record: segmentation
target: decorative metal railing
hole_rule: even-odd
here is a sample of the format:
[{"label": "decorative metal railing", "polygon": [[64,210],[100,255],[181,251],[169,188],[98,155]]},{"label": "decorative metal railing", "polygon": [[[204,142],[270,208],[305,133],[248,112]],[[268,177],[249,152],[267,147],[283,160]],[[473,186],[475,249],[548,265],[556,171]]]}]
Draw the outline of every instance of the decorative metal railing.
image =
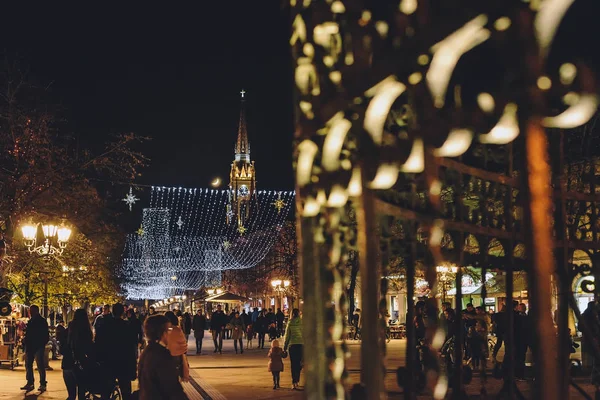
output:
[{"label": "decorative metal railing", "polygon": [[[381,328],[387,288],[385,278],[389,257],[402,246],[408,300],[413,298],[417,262],[422,264],[433,294],[427,307],[435,311],[438,286],[436,267],[450,260],[459,266],[478,265],[484,279],[489,269],[502,269],[506,275],[506,304],[512,304],[514,270],[528,271],[531,312],[534,335],[534,398],[565,399],[569,394],[568,355],[568,311],[578,313],[571,286],[575,265],[569,262],[575,249],[588,250],[593,261],[600,246],[597,228],[598,195],[595,188],[596,164],[573,178],[572,164],[563,155],[565,130],[587,123],[597,110],[598,100],[594,59],[577,46],[565,48],[563,39],[556,33],[569,24],[575,6],[592,7],[591,2],[568,0],[529,1],[456,1],[452,2],[405,0],[391,2],[291,0],[291,47],[295,64],[297,212],[304,297],[304,323],[312,329],[305,339],[307,399],[343,399],[346,395],[344,326],[345,298],[331,298],[344,284],[344,266],[350,250],[358,250],[361,280],[362,313],[361,388],[354,391],[369,399],[385,398],[384,373],[385,342]],[[434,398],[464,398],[462,362],[450,372],[431,367],[427,379]],[[418,369],[414,325],[415,306],[408,301],[405,398],[416,398]],[[510,400],[519,395],[514,382],[514,316],[509,311],[503,395]],[[558,336],[551,321],[551,277],[555,275],[559,294]],[[458,307],[455,359],[462,359],[463,331]],[[438,328],[433,320],[425,338],[436,348]],[[465,250],[466,237],[474,237],[480,246],[476,254]],[[456,304],[461,304],[462,267],[456,275]],[[515,247],[526,244],[526,260],[515,256]],[[401,225],[402,239],[392,232],[391,225]],[[481,376],[481,394],[486,394],[485,368]],[[430,356],[440,365],[436,350]],[[427,247],[423,250],[419,239],[425,238]],[[591,328],[581,323],[584,333]]]}]

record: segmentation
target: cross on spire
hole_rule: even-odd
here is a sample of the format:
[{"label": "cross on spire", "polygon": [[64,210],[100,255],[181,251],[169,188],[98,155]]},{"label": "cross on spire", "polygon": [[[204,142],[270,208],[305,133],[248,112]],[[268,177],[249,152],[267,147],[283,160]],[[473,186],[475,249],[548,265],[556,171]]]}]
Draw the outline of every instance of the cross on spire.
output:
[{"label": "cross on spire", "polygon": [[243,88],[240,92],[241,96],[241,98],[244,98],[244,96],[246,92]]}]

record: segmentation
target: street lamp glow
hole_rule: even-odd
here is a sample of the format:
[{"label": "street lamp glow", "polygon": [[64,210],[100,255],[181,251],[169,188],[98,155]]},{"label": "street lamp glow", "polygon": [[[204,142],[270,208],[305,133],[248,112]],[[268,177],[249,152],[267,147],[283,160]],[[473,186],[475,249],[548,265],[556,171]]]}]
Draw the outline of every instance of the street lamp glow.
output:
[{"label": "street lamp glow", "polygon": [[214,296],[215,290],[216,289],[209,289],[208,288],[207,293],[212,296],[213,294]]},{"label": "street lamp glow", "polygon": [[57,233],[58,241],[63,243],[68,241],[71,235],[72,231],[71,229],[65,226],[61,226],[61,227],[57,229]]},{"label": "street lamp glow", "polygon": [[281,285],[282,281],[280,280],[273,280],[272,279],[271,284],[273,287],[277,287]]},{"label": "street lamp glow", "polygon": [[37,231],[37,226],[29,223],[24,225],[21,228],[23,235],[24,239],[28,241],[32,241],[35,240]]},{"label": "street lamp glow", "polygon": [[47,238],[47,239],[55,237],[57,234],[58,227],[55,225],[50,224],[46,225],[43,225],[42,228],[45,238]]},{"label": "street lamp glow", "polygon": [[290,281],[288,280],[284,280],[283,283],[284,287],[289,287],[290,285]]}]

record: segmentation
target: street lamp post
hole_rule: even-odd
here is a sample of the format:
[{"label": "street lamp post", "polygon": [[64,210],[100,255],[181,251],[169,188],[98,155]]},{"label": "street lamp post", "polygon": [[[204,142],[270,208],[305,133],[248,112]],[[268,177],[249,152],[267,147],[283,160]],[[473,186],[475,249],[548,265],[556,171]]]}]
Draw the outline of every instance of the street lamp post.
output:
[{"label": "street lamp post", "polygon": [[[52,224],[47,224],[33,223],[29,222],[21,226],[21,230],[23,235],[25,245],[30,253],[36,253],[47,259],[53,256],[60,255],[63,253],[72,232],[71,229],[63,224],[59,226]],[[43,278],[44,287],[43,304],[43,314],[46,319],[48,316],[48,275],[52,272],[48,270],[40,271]],[[38,234],[41,226],[44,239],[40,245],[38,245]]]}]

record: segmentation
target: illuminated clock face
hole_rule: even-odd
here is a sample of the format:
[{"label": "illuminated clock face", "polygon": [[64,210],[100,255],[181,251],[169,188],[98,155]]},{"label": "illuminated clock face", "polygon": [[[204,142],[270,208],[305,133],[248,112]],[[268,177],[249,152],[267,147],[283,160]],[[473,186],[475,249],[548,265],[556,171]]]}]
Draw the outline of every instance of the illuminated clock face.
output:
[{"label": "illuminated clock face", "polygon": [[247,186],[245,185],[241,185],[238,191],[239,196],[245,197],[248,196],[249,192],[249,190]]}]

